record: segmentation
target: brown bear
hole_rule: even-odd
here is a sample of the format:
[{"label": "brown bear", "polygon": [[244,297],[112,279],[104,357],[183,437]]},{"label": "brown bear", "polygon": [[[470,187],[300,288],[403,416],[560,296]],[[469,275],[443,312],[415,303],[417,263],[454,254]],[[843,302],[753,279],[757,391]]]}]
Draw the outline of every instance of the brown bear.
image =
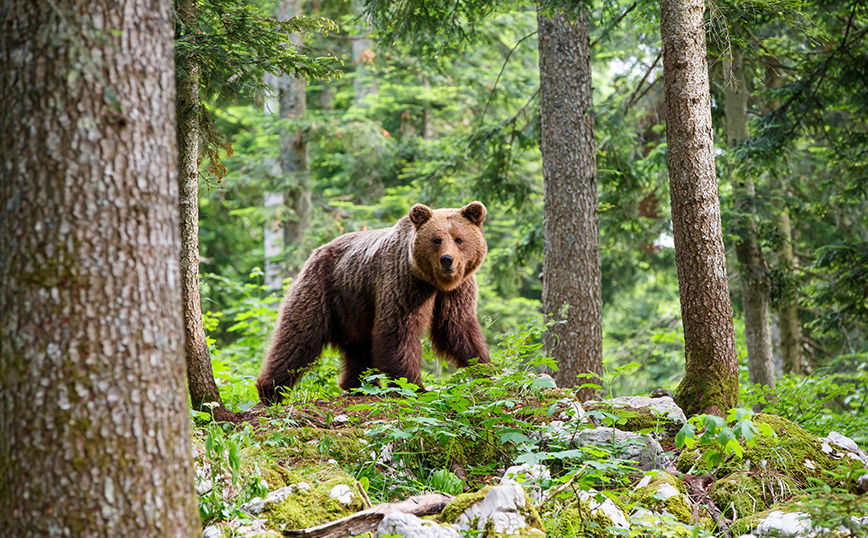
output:
[{"label": "brown bear", "polygon": [[477,287],[474,275],[483,262],[487,251],[482,225],[487,210],[481,202],[473,202],[459,209],[433,209],[418,203],[392,227],[346,234],[315,250],[284,297],[277,325],[257,386],[262,403],[269,404],[282,400],[281,391],[293,387],[308,366],[318,359],[326,343],[336,346],[342,353],[343,369],[340,385],[345,391],[361,386],[361,374],[372,367],[394,379],[404,378],[420,387],[422,349],[420,338],[427,329],[435,351],[462,368],[475,358],[480,363],[490,362],[476,311]]}]

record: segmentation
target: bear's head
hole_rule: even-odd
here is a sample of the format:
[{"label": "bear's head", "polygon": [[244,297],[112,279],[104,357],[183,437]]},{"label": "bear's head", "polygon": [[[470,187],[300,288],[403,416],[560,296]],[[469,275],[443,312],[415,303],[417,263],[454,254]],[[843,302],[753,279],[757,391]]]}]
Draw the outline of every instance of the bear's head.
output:
[{"label": "bear's head", "polygon": [[434,210],[422,204],[416,204],[410,210],[408,216],[415,228],[416,233],[411,248],[411,253],[415,275],[444,291],[453,290],[473,275],[483,262],[488,249],[482,229],[482,225],[487,213],[485,206],[477,200],[459,209],[440,209]]}]

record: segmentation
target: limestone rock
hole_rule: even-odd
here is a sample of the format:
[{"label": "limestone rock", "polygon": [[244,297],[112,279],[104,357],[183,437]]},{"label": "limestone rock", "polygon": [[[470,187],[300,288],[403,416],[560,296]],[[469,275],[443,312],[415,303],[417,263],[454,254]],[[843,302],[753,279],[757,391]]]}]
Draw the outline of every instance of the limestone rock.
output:
[{"label": "limestone rock", "polygon": [[415,515],[394,511],[386,515],[380,523],[375,534],[376,538],[386,535],[391,535],[402,536],[405,538],[460,538],[459,533],[452,527],[442,527],[431,521],[421,519]]},{"label": "limestone rock", "polygon": [[630,526],[623,512],[614,503],[611,499],[605,498],[603,502],[598,502],[592,492],[580,491],[579,494],[580,501],[588,502],[592,513],[602,513],[608,517],[615,526],[629,530]]},{"label": "limestone rock", "polygon": [[613,441],[617,444],[628,442],[624,455],[626,459],[636,460],[640,469],[646,471],[653,469],[665,469],[673,463],[665,454],[658,441],[648,434],[640,434],[632,432],[626,432],[606,427],[598,427],[592,429],[580,430],[572,435],[571,442],[577,446],[610,445]]},{"label": "limestone rock", "polygon": [[491,530],[495,533],[504,533],[508,535],[537,531],[542,533],[541,529],[529,528],[539,526],[538,517],[533,510],[532,506],[528,506],[527,498],[523,489],[518,483],[510,482],[505,484],[491,488],[482,500],[470,506],[455,519],[453,525],[459,532],[469,530],[485,531],[487,526],[491,522]]},{"label": "limestone rock", "polygon": [[354,493],[348,485],[344,484],[338,484],[333,487],[330,492],[330,498],[336,499],[344,505],[348,505],[352,503],[354,498]]},{"label": "limestone rock", "polygon": [[290,485],[271,492],[270,491],[264,500],[259,497],[255,497],[246,503],[241,505],[241,509],[251,514],[257,514],[263,512],[267,504],[276,504],[281,502],[290,496],[295,491],[295,486]]},{"label": "limestone rock", "polygon": [[542,481],[551,479],[550,471],[544,466],[539,464],[533,465],[523,464],[518,466],[512,466],[507,469],[500,481],[501,484],[514,483],[520,484],[528,493],[531,498],[535,503],[539,503],[543,499],[542,488]]}]

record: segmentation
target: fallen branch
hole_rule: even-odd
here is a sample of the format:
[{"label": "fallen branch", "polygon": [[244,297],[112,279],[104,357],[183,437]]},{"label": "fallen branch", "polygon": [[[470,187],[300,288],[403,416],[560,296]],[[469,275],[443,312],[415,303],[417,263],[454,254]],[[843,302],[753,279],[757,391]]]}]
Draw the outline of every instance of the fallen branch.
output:
[{"label": "fallen branch", "polygon": [[439,493],[419,496],[414,496],[400,502],[381,504],[335,521],[318,526],[305,529],[283,530],[283,536],[298,538],[345,538],[349,536],[356,536],[374,531],[387,513],[395,511],[421,516],[439,514],[453,497],[449,495]]}]

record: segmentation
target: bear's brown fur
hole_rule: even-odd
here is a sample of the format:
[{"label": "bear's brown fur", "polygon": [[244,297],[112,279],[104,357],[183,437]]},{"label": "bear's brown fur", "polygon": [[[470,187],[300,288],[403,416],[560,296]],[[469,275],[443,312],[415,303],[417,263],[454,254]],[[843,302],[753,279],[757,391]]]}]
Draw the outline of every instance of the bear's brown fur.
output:
[{"label": "bear's brown fur", "polygon": [[418,203],[391,228],[345,234],[314,251],[285,296],[266,360],[257,382],[260,398],[266,405],[282,400],[281,390],[291,388],[308,366],[318,359],[325,344],[332,344],[341,350],[344,365],[340,386],[346,390],[361,386],[361,373],[373,367],[394,379],[403,378],[421,387],[421,336],[428,329],[434,350],[462,368],[475,358],[481,363],[489,363],[489,357],[476,312],[477,286],[474,275],[485,259],[487,247],[481,226],[486,216],[486,209],[481,202],[473,202],[462,208],[433,210]]}]

